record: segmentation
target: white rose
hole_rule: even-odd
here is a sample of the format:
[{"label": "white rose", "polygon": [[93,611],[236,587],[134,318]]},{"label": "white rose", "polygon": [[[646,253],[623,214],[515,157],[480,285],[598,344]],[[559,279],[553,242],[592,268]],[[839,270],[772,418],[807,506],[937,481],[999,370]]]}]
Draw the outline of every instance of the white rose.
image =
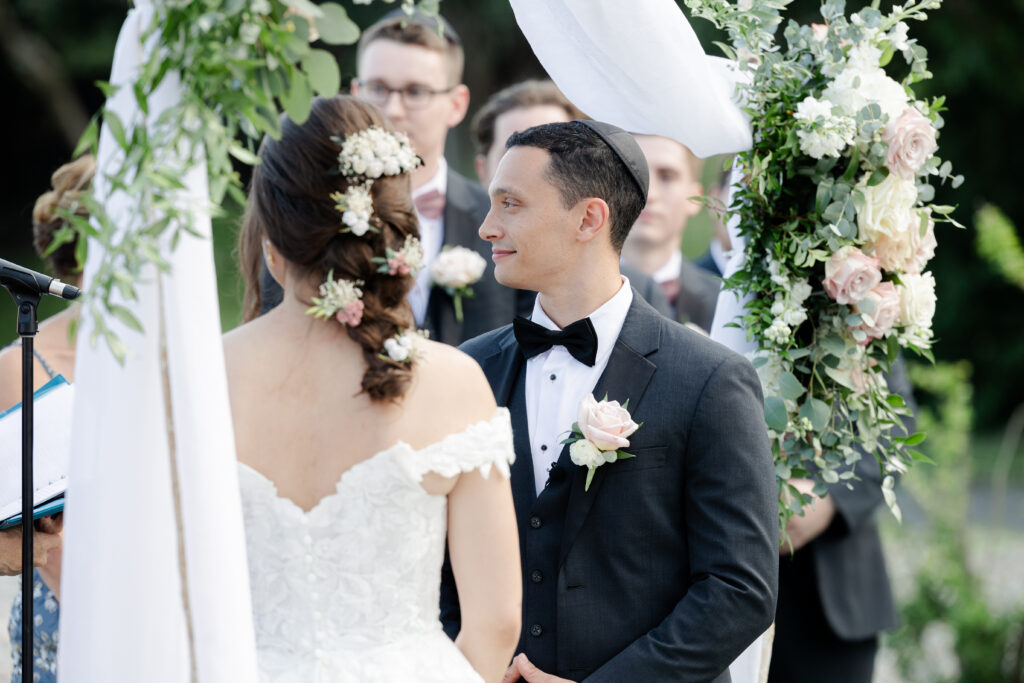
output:
[{"label": "white rose", "polygon": [[479,254],[472,250],[464,247],[454,247],[442,251],[431,267],[431,274],[434,282],[444,287],[459,289],[472,285],[481,278],[486,268],[486,262]]},{"label": "white rose", "polygon": [[606,462],[606,457],[598,448],[585,439],[581,439],[570,444],[570,458],[575,465],[585,467],[598,467]]},{"label": "white rose", "polygon": [[864,206],[858,214],[859,237],[862,241],[873,244],[880,235],[885,234],[891,238],[907,230],[907,217],[917,199],[917,189],[912,181],[902,179],[891,173],[887,178],[872,188],[863,183],[859,186],[865,198]]},{"label": "white rose", "polygon": [[854,68],[848,64],[825,89],[823,97],[837,106],[848,116],[854,116],[864,107],[873,102],[877,103],[889,120],[893,120],[899,116],[906,107],[908,100],[906,92],[900,84],[888,77],[882,69],[876,66],[869,68]]},{"label": "white rose", "polygon": [[935,280],[931,273],[926,272],[921,274],[905,274],[901,276],[902,285],[900,289],[900,321],[902,325],[918,329],[930,329],[936,308]]},{"label": "white rose", "polygon": [[385,351],[390,359],[396,362],[403,362],[407,360],[409,356],[410,349],[410,345],[403,345],[399,339],[393,337],[388,339],[384,343]]},{"label": "white rose", "polygon": [[372,178],[380,178],[384,171],[384,166],[381,160],[373,157],[366,165],[366,169],[365,176]]}]

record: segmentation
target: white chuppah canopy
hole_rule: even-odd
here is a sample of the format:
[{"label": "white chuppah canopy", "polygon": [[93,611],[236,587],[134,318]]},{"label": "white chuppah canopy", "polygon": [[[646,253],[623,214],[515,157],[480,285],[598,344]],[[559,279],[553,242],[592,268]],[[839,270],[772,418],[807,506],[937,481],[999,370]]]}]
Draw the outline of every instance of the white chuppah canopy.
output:
[{"label": "white chuppah canopy", "polygon": [[[614,124],[633,133],[661,135],[680,141],[700,157],[744,151],[752,146],[750,124],[734,98],[737,73],[728,61],[706,55],[685,16],[673,0],[510,0],[517,22],[542,65],[563,93],[588,116]],[[744,302],[726,290],[720,294],[710,337],[742,354],[752,349],[741,329],[724,327],[742,312]],[[761,679],[766,637],[758,638],[730,667],[731,679],[737,683],[754,683]],[[727,276],[743,265],[741,247],[730,261]],[[734,229],[729,229],[735,246],[743,246]]]},{"label": "white chuppah canopy", "polygon": [[[173,267],[169,275],[148,270],[135,302],[123,302],[145,327],[142,335],[110,318],[107,322],[128,348],[127,362],[120,366],[103,343],[91,347],[92,317],[83,311],[77,353],[72,458],[67,512],[61,605],[59,676],[64,683],[113,683],[256,682],[257,676],[246,558],[233,435],[223,356],[209,217],[196,210],[195,226],[202,238],[184,235],[174,253],[165,243],[162,251]],[[154,43],[142,45],[142,35],[155,16],[152,0],[136,0],[124,23],[116,46],[111,83],[123,86],[108,104],[131,131],[131,124],[146,125],[130,87]],[[137,199],[111,189],[103,174],[115,167],[122,152],[105,126],[100,138],[96,184],[97,197],[121,231],[141,230]],[[208,204],[207,174],[202,162],[181,173],[188,190],[176,199],[189,207]],[[150,99],[149,123],[180,99],[181,81],[170,73]],[[94,278],[102,255],[99,245],[91,243],[85,271],[85,286]]]}]

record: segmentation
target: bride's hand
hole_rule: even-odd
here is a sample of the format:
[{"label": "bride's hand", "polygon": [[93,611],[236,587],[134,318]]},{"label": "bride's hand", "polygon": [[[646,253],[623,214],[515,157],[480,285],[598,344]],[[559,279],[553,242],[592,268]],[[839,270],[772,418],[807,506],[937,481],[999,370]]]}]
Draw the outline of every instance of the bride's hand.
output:
[{"label": "bride's hand", "polygon": [[[0,576],[16,575],[22,571],[21,559],[22,555],[22,531],[20,526],[0,531]],[[33,535],[33,558],[36,566],[41,566],[45,564],[50,551],[59,547],[61,543],[60,534],[38,529]]]},{"label": "bride's hand", "polygon": [[511,665],[500,683],[512,683],[522,680],[528,683],[574,683],[568,679],[565,679],[546,673],[542,671],[529,661],[525,653],[520,653],[513,660]]}]

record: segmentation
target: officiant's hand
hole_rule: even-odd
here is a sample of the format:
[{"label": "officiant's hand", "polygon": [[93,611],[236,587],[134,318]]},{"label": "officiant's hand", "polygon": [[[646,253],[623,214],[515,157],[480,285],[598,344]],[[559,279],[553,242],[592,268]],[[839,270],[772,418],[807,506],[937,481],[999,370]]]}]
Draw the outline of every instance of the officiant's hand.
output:
[{"label": "officiant's hand", "polygon": [[836,513],[835,503],[829,495],[819,498],[813,494],[814,482],[808,479],[792,479],[788,482],[802,493],[812,496],[812,502],[804,507],[802,516],[798,515],[792,516],[787,523],[786,528],[789,537],[790,543],[783,543],[780,547],[780,554],[787,555],[798,550],[819,536],[829,527]]},{"label": "officiant's hand", "polygon": [[[0,575],[4,576],[15,575],[21,572],[22,540],[21,526],[0,531]],[[49,552],[59,547],[61,543],[61,536],[57,533],[50,533],[37,531],[33,535],[33,558],[36,566],[41,566],[45,564]]]},{"label": "officiant's hand", "polygon": [[514,658],[501,683],[513,683],[517,681],[523,680],[529,683],[573,683],[572,681],[543,672],[530,662],[525,653],[521,653]]}]

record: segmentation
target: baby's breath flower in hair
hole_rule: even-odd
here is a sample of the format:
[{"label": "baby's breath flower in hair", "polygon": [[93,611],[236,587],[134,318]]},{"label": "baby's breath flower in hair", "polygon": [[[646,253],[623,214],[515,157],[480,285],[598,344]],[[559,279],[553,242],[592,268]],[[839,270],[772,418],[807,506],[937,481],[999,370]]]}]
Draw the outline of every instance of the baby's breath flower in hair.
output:
[{"label": "baby's breath flower in hair", "polygon": [[361,297],[363,293],[360,287],[365,283],[361,280],[334,279],[332,269],[328,274],[326,279],[319,287],[319,297],[312,297],[313,306],[306,310],[306,315],[312,315],[316,318],[325,320],[335,317],[338,322],[353,327],[357,326],[361,323],[364,307]]},{"label": "baby's breath flower in hair", "polygon": [[423,251],[419,240],[412,236],[407,236],[404,245],[397,251],[386,246],[384,257],[373,257],[372,262],[380,264],[377,270],[378,273],[393,275],[407,275],[415,277],[423,267]]}]

